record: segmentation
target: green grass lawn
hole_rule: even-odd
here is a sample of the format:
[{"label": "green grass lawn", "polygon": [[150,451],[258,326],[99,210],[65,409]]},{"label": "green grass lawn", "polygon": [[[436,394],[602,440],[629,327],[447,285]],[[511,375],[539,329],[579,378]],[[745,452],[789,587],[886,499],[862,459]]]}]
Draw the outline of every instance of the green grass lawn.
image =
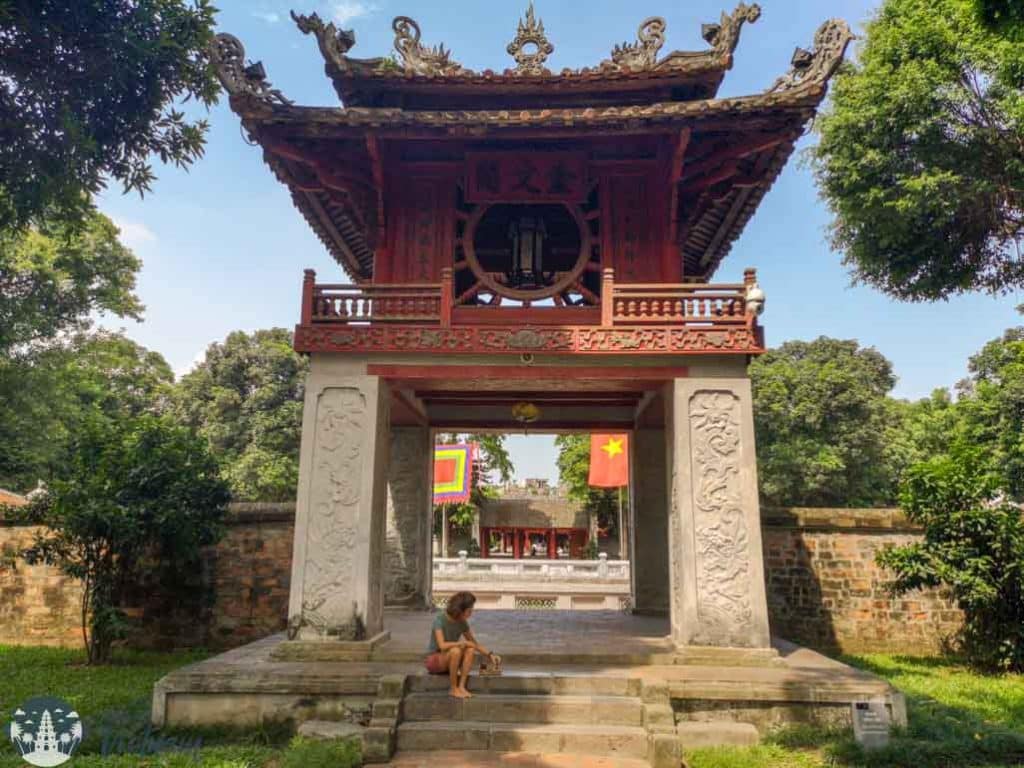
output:
[{"label": "green grass lawn", "polygon": [[[803,727],[781,731],[756,748],[698,750],[686,756],[691,768],[959,768],[969,766],[1008,768],[1024,766],[1024,676],[985,677],[972,673],[950,661],[877,655],[847,658],[843,660],[887,678],[908,696],[910,726],[907,732],[896,735],[889,750],[868,756],[859,751],[848,732]],[[220,730],[173,734],[188,742],[201,735],[203,744],[198,753],[166,753],[154,756],[102,756],[99,731],[129,738],[146,730],[152,684],[172,669],[202,658],[200,653],[119,653],[110,667],[82,666],[80,651],[0,646],[0,722],[5,725],[10,714],[20,703],[36,695],[57,695],[71,703],[82,715],[90,734],[70,765],[86,768],[183,768],[199,764],[213,768],[350,768],[359,762],[354,747],[297,740],[281,729],[234,732]],[[0,768],[20,768],[24,765],[5,735],[0,741]]]},{"label": "green grass lawn", "polygon": [[[92,667],[82,665],[82,651],[34,647],[0,646],[0,724],[5,729],[14,708],[33,696],[46,695],[62,697],[82,715],[87,738],[68,765],[80,768],[181,768],[199,765],[215,768],[352,768],[361,762],[355,745],[312,742],[295,738],[281,729],[238,732],[219,730],[170,734],[180,742],[191,746],[201,739],[199,751],[167,752],[155,755],[104,755],[100,733],[110,734],[110,742],[122,737],[126,742],[147,732],[152,685],[171,670],[203,658],[203,654],[186,652],[164,653],[119,652],[110,666]],[[22,768],[26,766],[4,732],[0,744],[0,768]]]},{"label": "green grass lawn", "polygon": [[802,728],[782,731],[769,738],[766,744],[750,749],[712,749],[695,751],[687,756],[690,768],[841,768],[845,766],[871,768],[959,768],[969,766],[992,768],[1018,768],[1024,765],[1024,676],[985,677],[971,672],[952,661],[884,655],[845,657],[843,661],[884,677],[907,695],[909,729],[894,736],[889,749],[867,755],[856,746],[849,731]]}]

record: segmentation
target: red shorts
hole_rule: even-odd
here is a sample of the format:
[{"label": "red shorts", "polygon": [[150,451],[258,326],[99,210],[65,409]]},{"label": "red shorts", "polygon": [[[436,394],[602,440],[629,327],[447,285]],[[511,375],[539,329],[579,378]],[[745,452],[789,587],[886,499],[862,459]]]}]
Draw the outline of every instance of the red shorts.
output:
[{"label": "red shorts", "polygon": [[447,661],[443,653],[437,652],[428,655],[425,660],[424,664],[428,673],[434,675],[441,675],[447,673]]}]

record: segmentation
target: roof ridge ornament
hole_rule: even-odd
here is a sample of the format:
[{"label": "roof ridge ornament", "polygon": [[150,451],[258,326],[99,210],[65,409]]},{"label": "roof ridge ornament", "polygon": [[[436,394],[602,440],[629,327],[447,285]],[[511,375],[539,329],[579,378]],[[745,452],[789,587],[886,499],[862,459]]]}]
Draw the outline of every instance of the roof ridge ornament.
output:
[{"label": "roof ridge ornament", "polygon": [[215,36],[208,49],[211,61],[219,80],[231,96],[246,96],[270,103],[275,102],[286,105],[293,104],[278,89],[274,89],[268,80],[262,62],[245,63],[245,48],[237,37],[227,33],[220,33]]},{"label": "roof ridge ornament", "polygon": [[427,76],[446,76],[468,72],[459,64],[451,60],[452,50],[446,50],[443,43],[429,48],[420,43],[421,31],[417,22],[408,16],[399,16],[394,18],[392,26],[395,36],[394,47],[401,59],[407,74]]},{"label": "roof ridge ornament", "polygon": [[745,23],[755,23],[760,17],[762,13],[761,7],[756,3],[749,5],[745,2],[741,2],[730,16],[722,12],[719,23],[710,23],[702,25],[702,37],[719,55],[728,56],[734,53],[739,41],[741,32]]},{"label": "roof ridge ornament", "polygon": [[333,22],[325,23],[316,12],[307,15],[303,15],[291,10],[290,14],[300,31],[306,34],[314,34],[322,55],[327,62],[335,64],[339,68],[345,69],[345,54],[355,46],[356,40],[354,30],[339,30]]},{"label": "roof ridge ornament", "polygon": [[516,76],[536,76],[551,75],[550,71],[544,65],[548,57],[555,49],[546,36],[543,22],[536,19],[532,0],[530,2],[525,17],[519,20],[517,34],[506,50],[515,60],[518,66],[510,72]]},{"label": "roof ridge ornament", "polygon": [[768,92],[777,93],[805,88],[819,89],[824,87],[843,61],[847,47],[855,38],[847,22],[841,19],[831,19],[822,24],[815,34],[813,52],[799,47],[794,52],[791,70],[775,82]]},{"label": "roof ridge ornament", "polygon": [[642,22],[638,28],[637,41],[633,43],[624,42],[615,46],[611,54],[610,60],[602,63],[602,69],[618,69],[624,71],[642,71],[654,68],[658,53],[665,43],[665,35],[667,24],[663,17],[649,17]]}]

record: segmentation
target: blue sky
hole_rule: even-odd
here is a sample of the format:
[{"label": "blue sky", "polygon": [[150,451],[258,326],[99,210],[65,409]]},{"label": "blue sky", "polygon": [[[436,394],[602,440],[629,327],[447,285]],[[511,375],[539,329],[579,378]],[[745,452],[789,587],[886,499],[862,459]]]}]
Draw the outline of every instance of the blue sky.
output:
[{"label": "blue sky", "polygon": [[[206,156],[188,172],[157,166],[158,182],[144,199],[112,189],[103,195],[100,206],[122,229],[122,239],[144,260],[138,291],[147,309],[142,324],[106,319],[108,327],[124,327],[129,336],[164,355],[178,374],[187,371],[209,344],[235,331],[296,324],[303,268],[315,268],[322,279],[341,280],[341,272],[291,204],[289,196],[262,162],[260,150],[244,143],[238,121],[223,101],[212,109]],[[918,398],[965,376],[967,357],[1021,319],[1014,308],[1024,300],[1021,294],[992,298],[975,294],[936,304],[900,304],[866,287],[853,287],[840,258],[827,244],[829,213],[818,197],[809,171],[795,156],[715,277],[724,282],[739,281],[744,267],[756,267],[769,301],[763,319],[769,344],[824,335],[855,339],[876,348],[892,361],[898,378],[896,396]],[[425,44],[446,43],[460,63],[474,69],[505,69],[512,61],[505,51],[527,0],[421,2],[386,0],[219,0],[219,27],[243,40],[248,58],[262,60],[275,87],[300,104],[337,105],[314,40],[299,33],[288,14],[290,8],[305,13],[315,11],[356,31],[354,56],[375,57],[392,51],[391,19],[397,15],[412,15],[420,23]],[[591,66],[606,58],[615,43],[634,39],[637,26],[646,16],[661,15],[668,21],[667,49],[703,50],[699,28],[738,0],[643,0],[639,3],[604,0],[575,1],[537,0],[536,9],[556,50],[549,60],[551,68]],[[809,47],[817,26],[828,17],[844,17],[858,32],[877,4],[866,0],[762,0],[763,18],[746,28],[721,96],[761,92],[786,70],[795,45]],[[519,476],[555,477],[550,439],[513,440]]]}]

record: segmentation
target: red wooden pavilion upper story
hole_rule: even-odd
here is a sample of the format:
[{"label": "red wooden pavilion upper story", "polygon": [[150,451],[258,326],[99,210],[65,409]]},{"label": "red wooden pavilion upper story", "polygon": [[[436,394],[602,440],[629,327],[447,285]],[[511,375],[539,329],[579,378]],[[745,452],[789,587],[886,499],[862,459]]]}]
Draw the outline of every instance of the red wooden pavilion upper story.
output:
[{"label": "red wooden pavilion upper story", "polygon": [[217,71],[248,136],[263,147],[265,161],[291,193],[294,203],[351,280],[348,284],[322,284],[307,270],[295,348],[306,352],[490,354],[759,353],[764,341],[757,319],[765,299],[750,269],[741,284],[714,285],[711,278],[782,169],[824,96],[852,36],[844,21],[828,21],[818,30],[812,50],[797,49],[790,70],[762,93],[738,98],[716,98],[745,24],[758,20],[760,7],[744,3],[702,30],[708,50],[661,55],[667,25],[658,17],[642,22],[636,42],[616,45],[608,59],[591,68],[553,72],[546,61],[554,49],[531,6],[508,47],[516,66],[501,72],[467,70],[445,46],[429,47],[421,41],[419,25],[405,16],[394,19],[395,53],[386,58],[352,59],[355,36],[314,15],[292,15],[301,31],[315,38],[343,107],[297,107],[270,85],[261,63],[247,64],[242,44],[231,35],[218,34],[212,52]]}]

